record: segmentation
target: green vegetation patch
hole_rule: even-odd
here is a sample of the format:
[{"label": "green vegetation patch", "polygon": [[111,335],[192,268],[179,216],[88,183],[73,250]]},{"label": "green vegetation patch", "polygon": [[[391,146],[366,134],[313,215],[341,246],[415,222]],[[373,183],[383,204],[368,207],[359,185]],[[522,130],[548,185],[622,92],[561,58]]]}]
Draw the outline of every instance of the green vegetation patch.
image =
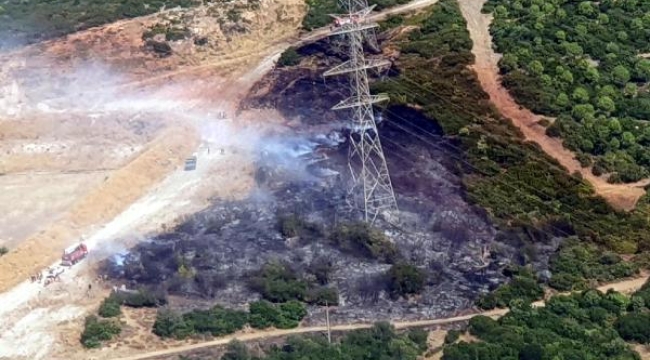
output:
[{"label": "green vegetation patch", "polygon": [[496,320],[483,316],[473,317],[469,323],[469,332],[481,341],[471,343],[461,342],[445,347],[442,360],[488,359],[600,359],[639,360],[639,356],[624,340],[647,342],[650,327],[648,313],[634,312],[630,305],[630,298],[619,293],[609,292],[605,294],[595,290],[588,291],[569,296],[555,296],[548,301],[545,308],[532,308],[529,303],[521,302],[512,303],[510,313]]},{"label": "green vegetation patch", "polygon": [[650,93],[647,88],[650,77],[650,59],[638,55],[650,52],[650,0],[565,1],[519,0],[489,0],[485,9],[495,15],[491,30],[497,51],[504,55],[499,63],[505,85],[521,104],[539,113],[557,117],[556,121],[548,130],[549,135],[561,136],[568,148],[595,157],[594,174],[611,173],[610,182],[631,182],[647,177],[650,169],[650,127],[647,122],[650,118]]},{"label": "green vegetation patch", "polygon": [[332,359],[343,360],[371,359],[394,360],[415,360],[427,349],[427,332],[420,330],[412,330],[398,335],[389,323],[378,323],[372,329],[358,330],[347,333],[343,338],[330,344],[324,336],[296,336],[288,338],[285,344],[272,346],[265,354],[253,357],[242,343],[234,342],[229,345],[226,352],[221,359],[234,360],[250,360],[254,359],[263,360],[328,360]]},{"label": "green vegetation patch", "polygon": [[39,1],[7,0],[0,4],[0,35],[10,43],[34,42],[61,36],[85,29],[110,23],[122,19],[132,18],[152,14],[163,8],[190,7],[200,4],[198,0],[64,0]]},{"label": "green vegetation patch", "polygon": [[594,244],[581,242],[573,238],[564,241],[555,257],[552,258],[550,264],[551,271],[556,274],[550,280],[549,285],[554,288],[561,291],[577,290],[586,289],[589,284],[584,279],[591,279],[601,282],[608,282],[621,278],[630,277],[639,273],[639,265],[633,262],[624,261],[620,256],[612,252],[604,251]]},{"label": "green vegetation patch", "polygon": [[178,339],[183,339],[196,334],[209,334],[213,336],[219,336],[231,334],[243,328],[248,323],[248,315],[246,312],[227,309],[219,306],[215,306],[207,310],[194,310],[181,315],[176,312],[166,309],[161,309],[157,314],[156,320],[153,326],[153,333],[161,337],[172,337]]},{"label": "green vegetation patch", "polygon": [[264,329],[269,327],[273,327],[281,329],[288,329],[297,327],[302,319],[308,314],[304,304],[295,300],[280,304],[275,304],[265,301],[259,301],[251,303],[249,307],[250,316],[249,320],[252,327],[260,329]]},{"label": "green vegetation patch", "polygon": [[109,341],[115,336],[121,333],[121,326],[119,322],[114,319],[108,319],[104,320],[94,316],[88,316],[85,321],[84,330],[81,336],[81,342],[84,347],[89,348],[97,348],[101,346],[102,342]]},{"label": "green vegetation patch", "polygon": [[481,297],[477,302],[477,305],[484,310],[488,310],[496,308],[507,308],[512,302],[523,301],[529,303],[542,298],[544,294],[544,289],[536,280],[531,272],[527,268],[518,269],[513,274],[510,282],[501,286],[494,291]]}]

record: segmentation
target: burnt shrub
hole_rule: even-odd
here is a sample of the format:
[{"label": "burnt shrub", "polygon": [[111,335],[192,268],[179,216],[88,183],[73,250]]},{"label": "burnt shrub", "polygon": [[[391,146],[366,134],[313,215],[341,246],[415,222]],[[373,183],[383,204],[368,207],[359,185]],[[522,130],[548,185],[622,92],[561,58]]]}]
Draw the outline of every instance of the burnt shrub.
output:
[{"label": "burnt shrub", "polygon": [[388,281],[388,288],[390,293],[395,297],[416,294],[422,291],[424,287],[426,279],[426,274],[420,269],[412,265],[404,263],[400,263],[392,266],[387,273]]},{"label": "burnt shrub", "polygon": [[306,301],[307,303],[312,304],[323,306],[328,305],[338,305],[339,295],[337,290],[333,288],[322,286],[324,287],[319,287],[310,289]]},{"label": "burnt shrub", "polygon": [[348,224],[343,224],[335,228],[330,236],[330,240],[343,251],[347,251],[356,255],[379,260],[383,262],[390,263],[396,262],[399,257],[399,252],[396,246],[380,231],[364,223],[350,223]]},{"label": "burnt shrub", "polygon": [[115,292],[111,294],[110,298],[119,304],[135,308],[148,307],[157,307],[167,305],[167,299],[164,293],[151,291],[145,289],[141,289],[133,292],[121,291]]},{"label": "burnt shrub", "polygon": [[283,215],[278,217],[278,229],[283,236],[288,237],[293,237],[312,238],[322,236],[323,231],[317,224],[309,222],[292,213],[291,215]]},{"label": "burnt shrub", "polygon": [[317,282],[322,285],[326,285],[329,281],[329,278],[334,269],[333,262],[329,259],[321,257],[313,260],[309,265],[306,271],[310,273],[315,277]]},{"label": "burnt shrub", "polygon": [[287,264],[279,262],[269,262],[262,267],[259,271],[251,276],[248,284],[251,289],[261,294],[263,298],[272,302],[286,302],[290,300],[296,300],[303,301],[306,297],[308,286],[307,282],[298,278],[295,272]]},{"label": "burnt shrub", "polygon": [[102,342],[110,340],[121,332],[121,328],[120,323],[112,319],[102,320],[95,316],[88,316],[85,321],[84,331],[83,332],[80,340],[83,346],[87,348],[95,348],[100,347]]}]

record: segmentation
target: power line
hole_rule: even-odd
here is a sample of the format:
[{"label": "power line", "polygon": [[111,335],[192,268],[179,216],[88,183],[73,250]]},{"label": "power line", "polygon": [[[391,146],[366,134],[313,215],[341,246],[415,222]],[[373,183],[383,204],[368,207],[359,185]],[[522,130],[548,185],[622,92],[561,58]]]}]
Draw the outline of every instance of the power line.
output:
[{"label": "power line", "polygon": [[374,7],[368,7],[367,0],[339,0],[342,7],[348,10],[348,14],[332,15],[335,19],[335,27],[330,35],[344,35],[347,39],[349,60],[325,72],[324,76],[349,75],[351,96],[334,106],[333,110],[351,109],[353,113],[353,126],[349,135],[350,149],[348,160],[352,181],[348,199],[352,209],[362,209],[365,222],[373,223],[379,215],[397,208],[395,197],[388,169],[375,122],[373,104],[388,100],[386,94],[374,95],[370,94],[367,70],[390,65],[390,61],[379,59],[366,59],[364,53],[364,41],[371,43],[377,42],[372,31],[379,24],[367,22],[367,18]]}]

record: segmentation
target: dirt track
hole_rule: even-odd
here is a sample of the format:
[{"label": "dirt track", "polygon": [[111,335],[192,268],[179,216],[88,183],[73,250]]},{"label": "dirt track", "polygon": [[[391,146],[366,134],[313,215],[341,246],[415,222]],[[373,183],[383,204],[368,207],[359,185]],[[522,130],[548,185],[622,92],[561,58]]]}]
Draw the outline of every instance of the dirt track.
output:
[{"label": "dirt track", "polygon": [[198,144],[197,133],[186,127],[176,127],[164,131],[145,152],[123,168],[110,175],[104,183],[91,191],[72,206],[67,215],[49,228],[25,241],[3,257],[0,267],[0,292],[4,292],[24,280],[37,271],[50,265],[60,257],[61,250],[68,246],[71,238],[78,238],[82,235],[81,231],[89,226],[106,221],[115,217],[139,197],[143,191],[162,179],[169,172],[177,167],[182,161]]},{"label": "dirt track", "polygon": [[593,175],[590,168],[582,168],[572,152],[564,147],[559,139],[546,136],[544,127],[538,124],[542,117],[518,105],[506,89],[501,85],[498,67],[499,56],[492,48],[492,38],[488,30],[493,16],[480,13],[486,0],[459,0],[460,7],[468,24],[468,28],[473,44],[472,52],[475,56],[475,63],[473,67],[483,88],[489,95],[491,100],[502,114],[513,121],[514,125],[518,127],[524,135],[526,139],[538,143],[546,153],[557,160],[569,173],[580,172],[585,180],[592,184],[596,192],[608,201],[613,207],[623,210],[633,210],[639,198],[645,194],[643,187],[650,184],[649,179],[629,184],[608,184],[605,178]]},{"label": "dirt track", "polygon": [[[175,348],[151,352],[127,357],[119,358],[119,360],[140,360],[186,352],[204,348],[218,346],[227,344],[234,339],[241,341],[252,341],[270,338],[299,334],[326,332],[327,326],[316,326],[284,330],[277,330],[263,331],[226,337],[202,343],[189,345],[180,346]],[[398,329],[418,327],[429,327],[449,324],[468,320],[475,316],[480,315],[495,317],[499,317],[504,315],[509,311],[506,309],[499,309],[449,318],[404,322],[396,322],[392,324]],[[600,291],[605,292],[610,289],[624,293],[629,293],[639,289],[648,279],[648,275],[639,278],[626,280],[598,287]],[[368,328],[373,325],[363,323],[361,324],[338,325],[330,327],[332,331],[348,331]],[[532,305],[538,307],[544,306],[544,301],[538,301]]]}]

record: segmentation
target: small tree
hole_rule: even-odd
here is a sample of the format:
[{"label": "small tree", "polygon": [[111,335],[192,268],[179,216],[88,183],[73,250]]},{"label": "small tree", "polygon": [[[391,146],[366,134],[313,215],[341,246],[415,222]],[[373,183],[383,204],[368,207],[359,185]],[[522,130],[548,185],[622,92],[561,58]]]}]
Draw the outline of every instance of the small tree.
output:
[{"label": "small tree", "polygon": [[100,316],[105,318],[116,317],[121,314],[120,304],[113,295],[105,298],[101,304],[99,308],[98,313]]},{"label": "small tree", "polygon": [[297,65],[300,61],[300,56],[294,47],[290,47],[282,53],[277,63],[278,67],[282,67],[293,66]]},{"label": "small tree", "polygon": [[403,263],[392,266],[388,273],[388,285],[391,293],[396,296],[400,296],[412,294],[416,294],[422,291],[425,285],[426,277],[423,271],[412,265]]}]

